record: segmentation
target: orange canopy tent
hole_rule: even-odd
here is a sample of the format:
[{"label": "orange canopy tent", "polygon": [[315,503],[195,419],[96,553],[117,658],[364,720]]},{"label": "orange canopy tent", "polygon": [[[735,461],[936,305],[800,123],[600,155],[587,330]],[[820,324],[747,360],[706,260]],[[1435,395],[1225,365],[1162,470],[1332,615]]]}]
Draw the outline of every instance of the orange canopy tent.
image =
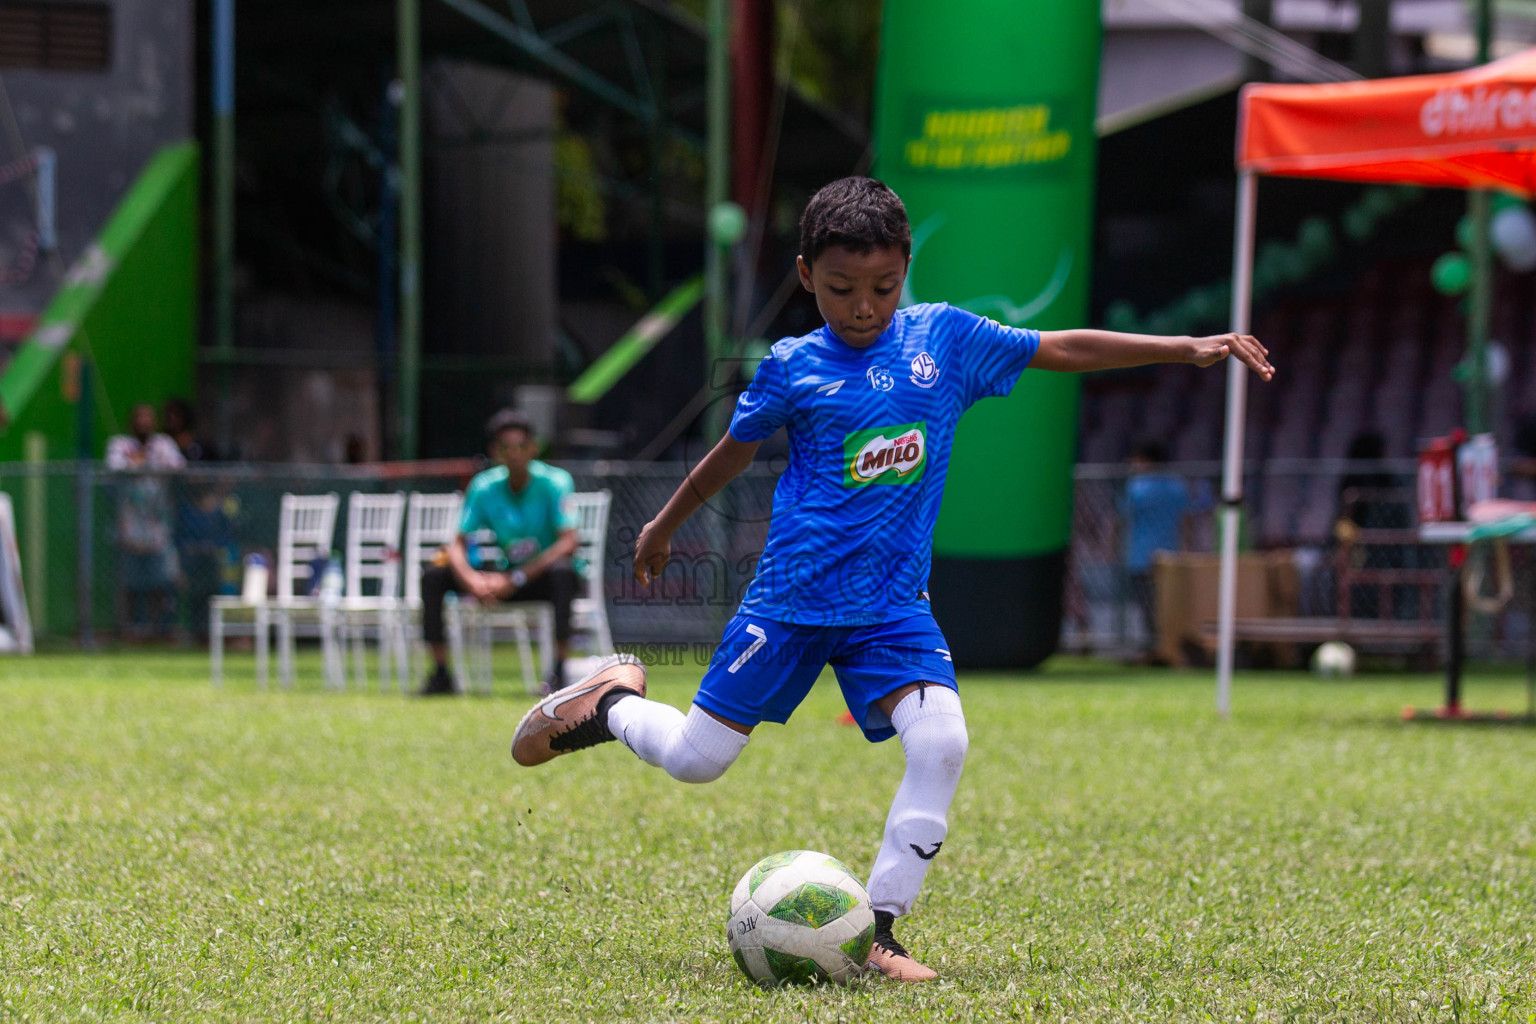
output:
[{"label": "orange canopy tent", "polygon": [[[1271,175],[1392,184],[1501,189],[1530,197],[1536,193],[1536,49],[1462,72],[1342,83],[1314,84],[1249,84],[1241,92],[1236,157],[1239,180],[1231,326],[1236,334],[1249,332],[1257,175]],[[1229,360],[1223,486],[1222,558],[1220,584],[1217,709],[1228,714],[1233,661],[1238,520],[1242,491],[1242,462],[1247,370],[1237,360]]]},{"label": "orange canopy tent", "polygon": [[1384,183],[1512,190],[1528,197],[1536,192],[1536,49],[1462,72],[1343,83],[1308,85],[1250,85],[1241,92],[1236,164],[1241,172]]}]

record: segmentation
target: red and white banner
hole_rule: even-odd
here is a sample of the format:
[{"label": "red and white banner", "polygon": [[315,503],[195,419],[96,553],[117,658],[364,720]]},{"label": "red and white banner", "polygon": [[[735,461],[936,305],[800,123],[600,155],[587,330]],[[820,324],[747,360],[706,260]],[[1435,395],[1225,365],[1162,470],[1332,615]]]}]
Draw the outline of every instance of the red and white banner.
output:
[{"label": "red and white banner", "polygon": [[1237,146],[1237,167],[1262,174],[1433,186],[1498,188],[1530,196],[1536,193],[1536,53],[1535,49],[1462,72],[1329,84],[1251,84],[1242,91]]}]

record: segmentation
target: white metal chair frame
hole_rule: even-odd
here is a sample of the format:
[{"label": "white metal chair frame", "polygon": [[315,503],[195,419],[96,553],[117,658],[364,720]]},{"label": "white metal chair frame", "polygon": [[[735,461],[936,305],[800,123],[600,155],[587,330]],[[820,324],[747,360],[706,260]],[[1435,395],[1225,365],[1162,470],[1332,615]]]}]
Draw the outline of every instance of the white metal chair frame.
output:
[{"label": "white metal chair frame", "polygon": [[[210,675],[215,687],[222,684],[224,638],[231,634],[254,635],[257,685],[264,690],[268,686],[269,630],[275,624],[279,634],[279,677],[284,688],[291,688],[294,676],[293,661],[294,636],[297,620],[314,613],[316,632],[321,638],[328,678],[337,657],[332,638],[319,622],[320,603],[318,597],[294,594],[295,583],[312,581],[314,560],[330,557],[340,496],[333,492],[324,495],[306,496],[283,494],[281,501],[275,574],[277,582],[276,597],[248,604],[242,595],[217,596],[210,601]],[[252,610],[254,621],[249,634],[242,628],[231,630],[225,620],[226,612]]]},{"label": "white metal chair frame", "polygon": [[[495,629],[509,629],[518,645],[525,691],[538,693],[542,671],[552,664],[555,643],[553,605],[544,601],[506,602],[489,607],[462,600],[449,620],[450,643],[465,686],[475,692],[491,692],[491,652]],[[612,639],[607,616],[604,577],[607,528],[611,504],[611,491],[573,493],[572,497],[578,541],[576,556],[586,564],[586,573],[578,575],[578,591],[571,608],[573,632],[587,632],[592,638],[593,654],[602,655],[613,653]],[[534,658],[529,627],[531,622],[536,625],[542,657]],[[474,650],[468,650],[467,638],[473,637]]]},{"label": "white metal chair frame", "polygon": [[[452,662],[457,670],[455,680],[460,692],[467,690],[488,695],[492,692],[492,646],[494,629],[501,628],[509,629],[517,646],[525,693],[536,694],[540,690],[540,665],[536,657],[529,625],[530,618],[538,618],[541,649],[547,652],[553,641],[552,606],[545,602],[509,602],[488,606],[456,594],[450,594],[444,608],[445,624]],[[467,643],[467,635],[473,633],[474,644]]]},{"label": "white metal chair frame", "polygon": [[[396,617],[402,612],[400,595],[401,567],[400,538],[406,507],[404,491],[384,494],[353,492],[349,495],[344,571],[344,593],[334,609],[321,608],[335,634],[341,652],[350,641],[355,680],[359,691],[367,688],[366,646],[370,628],[379,646],[380,692],[388,690],[393,660],[400,692],[407,691],[407,666],[397,639]],[[344,671],[333,681],[340,689],[345,687]],[[364,593],[369,582],[377,583],[377,593]]]},{"label": "white metal chair frame", "polygon": [[585,593],[578,594],[572,605],[573,631],[587,631],[593,636],[594,655],[605,656],[614,651],[607,613],[605,584],[607,528],[611,510],[612,492],[605,490],[575,495],[578,518],[578,556],[584,560],[587,570],[583,580]]},{"label": "white metal chair frame", "polygon": [[407,506],[403,563],[404,585],[403,606],[395,620],[397,657],[403,654],[407,679],[414,680],[418,674],[419,629],[416,621],[422,607],[420,584],[422,570],[434,564],[440,549],[452,543],[457,536],[463,499],[462,491],[439,495],[412,491]]}]

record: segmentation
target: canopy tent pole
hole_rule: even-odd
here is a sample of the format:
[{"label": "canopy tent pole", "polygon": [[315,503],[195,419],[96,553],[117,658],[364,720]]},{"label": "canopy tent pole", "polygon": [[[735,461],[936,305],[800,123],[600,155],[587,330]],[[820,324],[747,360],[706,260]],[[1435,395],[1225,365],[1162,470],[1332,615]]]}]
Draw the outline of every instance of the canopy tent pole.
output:
[{"label": "canopy tent pole", "polygon": [[[1218,618],[1218,667],[1216,707],[1220,717],[1229,716],[1234,657],[1238,542],[1241,519],[1247,369],[1236,357],[1227,359],[1227,388],[1222,495],[1222,515]],[[1252,272],[1255,240],[1256,197],[1256,175],[1246,169],[1239,174],[1233,262],[1231,332],[1244,335],[1250,332]]]}]

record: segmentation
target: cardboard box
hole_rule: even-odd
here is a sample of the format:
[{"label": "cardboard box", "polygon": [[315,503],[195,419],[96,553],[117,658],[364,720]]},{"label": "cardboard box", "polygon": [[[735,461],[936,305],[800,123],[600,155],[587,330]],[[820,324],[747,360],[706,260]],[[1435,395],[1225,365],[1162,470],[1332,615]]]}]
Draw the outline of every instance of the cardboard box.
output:
[{"label": "cardboard box", "polygon": [[[1158,553],[1154,561],[1155,613],[1157,624],[1157,654],[1170,665],[1189,665],[1188,647],[1192,644],[1210,653],[1210,641],[1201,633],[1201,626],[1218,618],[1220,556],[1216,553]],[[1236,615],[1240,618],[1276,618],[1296,616],[1299,605],[1299,576],[1290,550],[1244,553],[1238,558]]]}]

